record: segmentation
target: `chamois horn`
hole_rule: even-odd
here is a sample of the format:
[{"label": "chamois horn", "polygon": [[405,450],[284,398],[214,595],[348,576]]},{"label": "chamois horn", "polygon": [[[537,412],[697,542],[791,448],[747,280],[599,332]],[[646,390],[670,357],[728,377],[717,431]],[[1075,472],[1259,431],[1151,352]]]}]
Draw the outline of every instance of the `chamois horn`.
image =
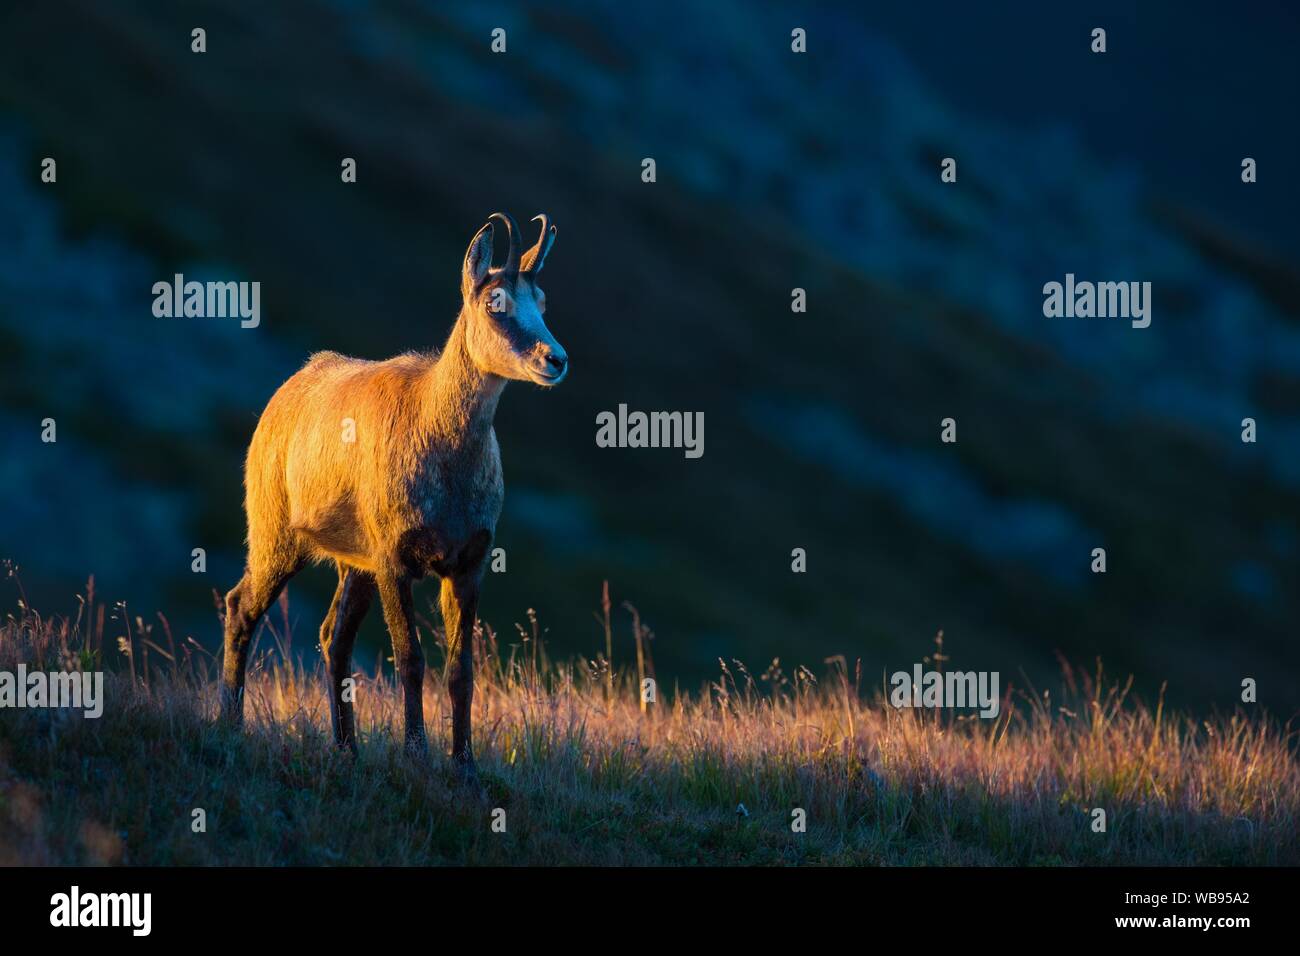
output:
[{"label": "chamois horn", "polygon": [[550,247],[556,236],[556,227],[552,225],[548,214],[542,213],[535,217],[530,221],[541,221],[540,230],[538,239],[535,245],[524,254],[521,266],[522,271],[529,273],[535,273],[540,271]]},{"label": "chamois horn", "polygon": [[509,244],[506,261],[502,268],[502,275],[507,282],[513,282],[519,273],[521,245],[519,228],[511,216],[505,213],[495,212],[488,217],[489,221],[498,220],[504,224],[508,233]]}]

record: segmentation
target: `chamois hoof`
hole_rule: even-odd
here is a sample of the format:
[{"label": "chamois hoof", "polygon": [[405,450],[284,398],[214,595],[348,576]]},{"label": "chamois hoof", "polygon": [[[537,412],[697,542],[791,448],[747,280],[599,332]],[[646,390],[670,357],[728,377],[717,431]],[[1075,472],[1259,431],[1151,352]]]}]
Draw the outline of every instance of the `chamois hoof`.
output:
[{"label": "chamois hoof", "polygon": [[220,695],[220,712],[219,716],[220,722],[234,729],[242,728],[243,718],[243,695],[242,690],[232,690],[222,687]]},{"label": "chamois hoof", "polygon": [[472,756],[463,754],[454,756],[455,771],[458,784],[480,795],[486,791],[479,775],[476,764]]},{"label": "chamois hoof", "polygon": [[426,737],[422,735],[407,737],[405,743],[404,747],[407,757],[421,764],[427,764],[429,761],[429,751]]}]

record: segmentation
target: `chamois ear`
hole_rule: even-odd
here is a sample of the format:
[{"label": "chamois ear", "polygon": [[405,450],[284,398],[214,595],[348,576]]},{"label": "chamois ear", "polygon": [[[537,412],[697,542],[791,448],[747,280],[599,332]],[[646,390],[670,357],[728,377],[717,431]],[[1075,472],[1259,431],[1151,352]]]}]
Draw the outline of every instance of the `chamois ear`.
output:
[{"label": "chamois ear", "polygon": [[489,271],[493,254],[493,224],[488,221],[471,240],[464,260],[462,282],[463,291],[468,295],[481,285]]},{"label": "chamois ear", "polygon": [[557,230],[544,212],[531,221],[540,221],[540,233],[536,244],[524,254],[521,263],[521,270],[528,273],[537,274],[542,270],[546,256],[556,237]]}]

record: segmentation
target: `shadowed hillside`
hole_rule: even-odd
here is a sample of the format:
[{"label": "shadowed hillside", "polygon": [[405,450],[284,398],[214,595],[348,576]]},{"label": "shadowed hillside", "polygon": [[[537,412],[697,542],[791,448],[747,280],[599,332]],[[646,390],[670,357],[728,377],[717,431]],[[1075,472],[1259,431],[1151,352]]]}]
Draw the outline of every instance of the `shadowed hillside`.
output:
[{"label": "shadowed hillside", "polygon": [[[588,602],[604,576],[626,585],[653,627],[660,673],[702,680],[718,660],[861,658],[867,673],[909,665],[939,628],[964,649],[968,666],[1041,679],[1055,671],[1054,651],[1135,674],[1148,696],[1168,677],[1171,701],[1232,706],[1247,675],[1277,714],[1300,706],[1300,672],[1291,637],[1300,611],[1300,283],[1292,263],[1209,216],[1142,163],[1097,157],[1060,116],[1016,123],[961,112],[850,5],[829,4],[809,19],[817,54],[791,64],[785,18],[749,8],[724,38],[612,3],[463,13],[411,0],[374,6],[291,1],[243,12],[222,5],[53,3],[8,10],[0,36],[0,431],[12,452],[0,470],[3,515],[0,556],[18,560],[35,602],[62,606],[90,571],[139,614],[167,607],[182,630],[215,647],[210,591],[234,584],[241,556],[240,463],[258,412],[278,383],[318,348],[374,357],[441,344],[457,308],[458,271],[468,240],[492,209],[552,215],[560,235],[547,267],[548,323],[571,357],[571,377],[555,392],[511,385],[497,417],[508,494],[499,534],[509,571],[488,577],[481,616],[504,625],[536,608],[557,651],[589,650],[600,633]],[[150,284],[173,275],[260,280],[265,314],[259,329],[151,316]],[[1041,285],[1064,276],[1153,282],[1153,327],[1044,319]],[[618,406],[705,412],[705,454],[596,448],[594,417]],[[334,580],[324,571],[293,581],[299,633],[313,635]],[[1121,51],[1107,64],[1118,84],[1141,68]],[[36,172],[43,155],[59,158],[58,185],[41,185]],[[938,159],[961,156],[959,184],[939,183]],[[509,29],[509,53],[492,56],[486,38],[496,24]],[[189,53],[189,29],[208,29],[209,53]],[[58,445],[39,444],[39,421],[58,419]],[[358,184],[340,183],[341,157],[358,159]],[[958,444],[939,443],[939,421],[958,419]],[[1089,574],[1090,550],[1107,549],[1108,574]],[[190,573],[191,548],[208,549],[208,574]],[[808,574],[790,573],[791,548],[807,548]],[[791,314],[791,288],[807,289],[809,313]],[[1258,444],[1239,441],[1245,416],[1259,420]],[[640,161],[656,158],[658,182],[641,183]],[[378,616],[366,624],[374,663]]]}]

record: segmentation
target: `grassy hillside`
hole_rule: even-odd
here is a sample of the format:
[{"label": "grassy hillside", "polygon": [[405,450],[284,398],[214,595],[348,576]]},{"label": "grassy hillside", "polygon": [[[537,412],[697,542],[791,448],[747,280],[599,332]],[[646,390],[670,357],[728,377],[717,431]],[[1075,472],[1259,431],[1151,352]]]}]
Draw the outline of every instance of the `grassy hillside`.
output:
[{"label": "grassy hillside", "polygon": [[[511,640],[485,627],[476,636],[480,678],[475,699],[476,744],[485,793],[458,788],[449,763],[445,690],[434,666],[425,689],[433,753],[427,765],[413,762],[401,752],[399,697],[388,671],[358,675],[359,757],[337,753],[328,738],[323,676],[295,664],[294,637],[281,626],[265,628],[250,676],[247,732],[237,735],[214,725],[216,663],[199,645],[174,641],[164,627],[101,612],[91,599],[74,620],[46,619],[25,608],[0,628],[0,670],[110,665],[104,716],[92,720],[45,710],[0,711],[0,864],[791,864],[1300,864],[1300,774],[1292,734],[1254,712],[1201,718],[1149,708],[1110,683],[1065,670],[1063,694],[1016,695],[996,721],[894,710],[870,690],[871,677],[837,665],[824,676],[774,663],[759,677],[732,661],[698,695],[668,688],[641,713],[631,669],[611,675],[602,663],[552,664],[535,625]],[[1107,832],[1092,832],[1090,809],[1107,810]],[[807,811],[807,832],[792,832],[793,810]],[[195,808],[206,813],[206,832],[192,832]],[[504,809],[505,833],[491,829],[496,809]]]}]

